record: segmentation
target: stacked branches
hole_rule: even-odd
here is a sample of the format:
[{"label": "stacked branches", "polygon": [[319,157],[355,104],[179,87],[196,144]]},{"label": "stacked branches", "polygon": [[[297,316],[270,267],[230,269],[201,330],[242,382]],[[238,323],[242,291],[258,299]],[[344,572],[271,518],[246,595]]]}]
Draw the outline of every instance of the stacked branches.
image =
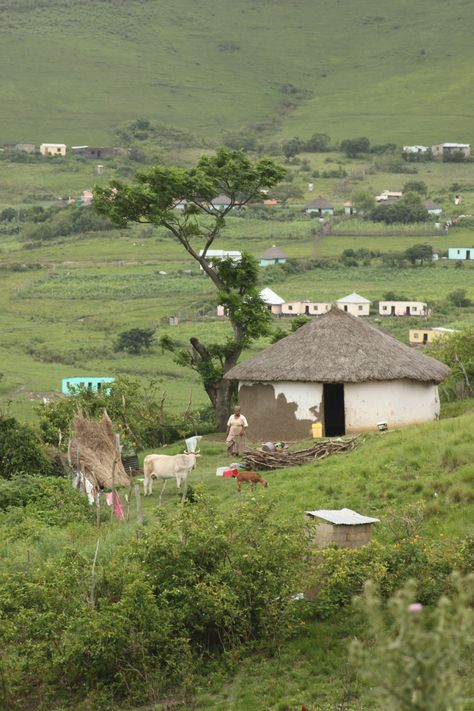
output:
[{"label": "stacked branches", "polygon": [[247,449],[244,454],[244,461],[247,468],[252,469],[269,470],[278,469],[305,464],[309,462],[323,459],[333,454],[339,454],[351,451],[356,447],[360,434],[350,438],[326,439],[321,440],[310,447],[305,449],[294,451],[285,450],[281,451],[268,452],[260,448],[255,450]]}]

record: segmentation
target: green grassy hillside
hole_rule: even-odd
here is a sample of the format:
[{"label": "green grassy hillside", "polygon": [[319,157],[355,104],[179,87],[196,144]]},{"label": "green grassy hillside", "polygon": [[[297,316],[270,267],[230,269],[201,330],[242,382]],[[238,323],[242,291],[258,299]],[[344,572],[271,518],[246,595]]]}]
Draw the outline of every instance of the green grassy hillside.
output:
[{"label": "green grassy hillside", "polygon": [[0,143],[14,141],[62,141],[72,144],[114,143],[114,131],[122,122],[144,116],[174,128],[183,128],[212,142],[226,131],[259,124],[273,135],[306,135],[321,130],[336,138],[364,134],[377,141],[422,142],[474,140],[473,44],[471,30],[474,18],[474,6],[463,0],[443,1],[371,0],[352,1],[298,0],[290,3],[279,0],[220,0],[163,0],[145,3],[137,0],[98,0],[93,3],[82,0],[0,0],[0,61],[3,69],[0,90]]}]

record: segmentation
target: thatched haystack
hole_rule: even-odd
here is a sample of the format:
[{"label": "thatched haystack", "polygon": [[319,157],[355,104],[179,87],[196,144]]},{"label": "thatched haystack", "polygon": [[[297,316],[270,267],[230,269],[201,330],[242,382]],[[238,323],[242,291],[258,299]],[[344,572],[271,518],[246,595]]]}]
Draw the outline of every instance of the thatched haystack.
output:
[{"label": "thatched haystack", "polygon": [[76,415],[73,422],[71,439],[69,445],[69,455],[73,468],[77,468],[78,458],[80,463],[80,469],[83,473],[93,484],[103,488],[112,488],[112,473],[115,460],[114,480],[115,486],[127,486],[130,482],[116,447],[115,437],[111,421],[105,411],[102,419],[98,421],[89,419],[80,414]]}]

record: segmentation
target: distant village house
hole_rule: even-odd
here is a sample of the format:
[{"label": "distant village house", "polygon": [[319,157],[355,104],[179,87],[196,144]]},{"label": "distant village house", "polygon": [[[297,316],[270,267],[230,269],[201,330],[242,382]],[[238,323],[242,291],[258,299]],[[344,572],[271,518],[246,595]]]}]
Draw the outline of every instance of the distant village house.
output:
[{"label": "distant village house", "polygon": [[453,260],[474,260],[474,247],[456,248],[453,247],[448,249],[448,259]]},{"label": "distant village house", "polygon": [[329,202],[320,196],[310,202],[304,209],[305,213],[312,216],[317,216],[322,217],[332,215],[334,215],[334,206]]},{"label": "distant village house", "polygon": [[431,147],[432,155],[436,158],[443,158],[443,157],[455,154],[460,153],[462,154],[464,158],[469,158],[471,154],[470,144],[460,143],[443,143],[441,144],[436,144]]},{"label": "distant village house", "polygon": [[436,340],[447,336],[455,332],[456,330],[442,327],[436,327],[429,329],[409,329],[409,340],[410,344],[419,346],[434,342]]},{"label": "distant village house", "polygon": [[379,301],[379,314],[383,316],[425,316],[428,312],[427,304],[425,302],[411,301]]},{"label": "distant village house", "polygon": [[259,260],[259,265],[263,267],[272,265],[285,264],[288,258],[288,255],[275,245],[273,245],[266,250],[260,255]]},{"label": "distant village house", "polygon": [[354,316],[366,316],[370,315],[370,309],[371,301],[354,292],[353,293],[339,299],[336,302],[337,307],[341,310]]},{"label": "distant village house", "polygon": [[403,146],[403,152],[409,154],[427,154],[430,150],[431,149],[427,146],[419,145],[413,145],[409,146]]},{"label": "distant village house", "polygon": [[432,215],[437,216],[441,215],[442,211],[442,207],[430,199],[428,199],[424,202],[424,206],[428,213]]},{"label": "distant village house", "polygon": [[46,156],[65,156],[66,154],[67,148],[66,144],[52,143],[42,143],[40,146],[40,151],[41,155]]}]

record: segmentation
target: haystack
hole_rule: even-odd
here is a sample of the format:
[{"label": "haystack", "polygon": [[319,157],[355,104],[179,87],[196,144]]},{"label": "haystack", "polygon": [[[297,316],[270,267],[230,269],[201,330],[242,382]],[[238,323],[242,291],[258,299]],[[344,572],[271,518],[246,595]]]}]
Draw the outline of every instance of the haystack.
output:
[{"label": "haystack", "polygon": [[127,486],[130,482],[122,463],[117,448],[112,423],[105,411],[102,419],[98,421],[89,419],[79,413],[73,420],[71,440],[69,446],[69,456],[73,467],[77,468],[78,458],[80,463],[80,469],[83,473],[93,484],[103,488],[112,488],[112,474],[115,460],[114,480],[115,486]]}]

